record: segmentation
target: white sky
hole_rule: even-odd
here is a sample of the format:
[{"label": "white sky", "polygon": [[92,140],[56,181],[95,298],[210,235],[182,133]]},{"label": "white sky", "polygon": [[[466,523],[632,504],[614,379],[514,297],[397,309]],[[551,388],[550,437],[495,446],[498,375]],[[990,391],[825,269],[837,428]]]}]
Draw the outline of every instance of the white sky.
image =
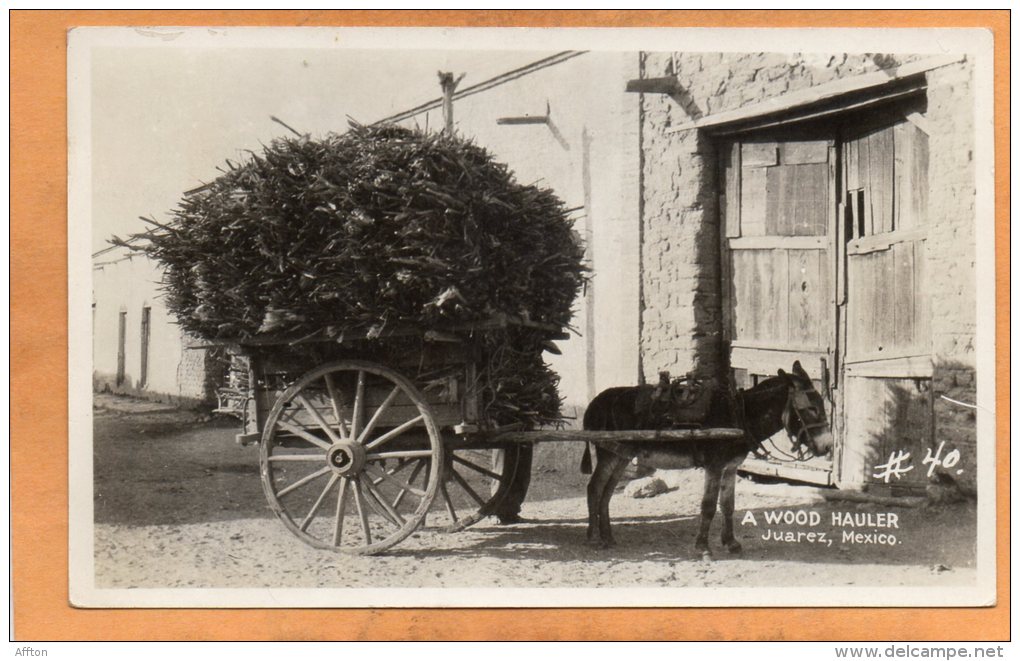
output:
[{"label": "white sky", "polygon": [[92,252],[105,248],[111,234],[124,235],[146,228],[137,217],[143,215],[165,220],[183,192],[215,177],[225,159],[238,160],[245,149],[260,150],[260,144],[290,132],[269,118],[273,114],[297,130],[317,135],[346,129],[348,116],[366,124],[439,97],[438,70],[465,74],[460,89],[552,54],[534,51],[483,51],[207,48],[183,48],[170,45],[162,48],[95,48],[91,56]]}]

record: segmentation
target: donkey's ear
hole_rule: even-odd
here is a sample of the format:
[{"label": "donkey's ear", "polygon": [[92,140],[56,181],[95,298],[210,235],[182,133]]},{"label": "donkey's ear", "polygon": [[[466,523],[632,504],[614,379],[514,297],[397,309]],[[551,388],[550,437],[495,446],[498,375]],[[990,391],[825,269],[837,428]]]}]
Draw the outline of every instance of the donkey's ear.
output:
[{"label": "donkey's ear", "polygon": [[793,365],[793,373],[799,376],[803,377],[808,378],[808,376],[806,372],[803,368],[799,360],[796,360]]},{"label": "donkey's ear", "polygon": [[778,369],[778,374],[779,376],[784,378],[788,378],[788,374],[781,368]]}]

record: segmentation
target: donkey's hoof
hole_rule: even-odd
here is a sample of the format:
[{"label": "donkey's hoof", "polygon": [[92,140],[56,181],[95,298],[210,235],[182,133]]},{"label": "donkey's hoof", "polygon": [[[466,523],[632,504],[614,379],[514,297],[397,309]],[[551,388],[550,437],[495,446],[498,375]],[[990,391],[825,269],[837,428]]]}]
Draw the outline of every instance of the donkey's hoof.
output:
[{"label": "donkey's hoof", "polygon": [[588,547],[598,550],[605,550],[610,548],[615,545],[612,540],[596,539],[588,539],[586,543]]},{"label": "donkey's hoof", "polygon": [[734,554],[738,554],[742,552],[742,545],[738,541],[734,540],[726,544],[729,553]]},{"label": "donkey's hoof", "polygon": [[713,562],[714,558],[711,551],[706,549],[701,551],[701,557],[702,561],[708,563]]}]

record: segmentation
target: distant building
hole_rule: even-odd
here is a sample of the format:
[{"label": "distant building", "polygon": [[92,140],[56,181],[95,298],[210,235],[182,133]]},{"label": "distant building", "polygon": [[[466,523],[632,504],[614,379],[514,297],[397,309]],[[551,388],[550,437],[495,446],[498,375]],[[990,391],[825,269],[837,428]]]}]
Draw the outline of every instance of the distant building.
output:
[{"label": "distant building", "polygon": [[159,288],[161,276],[159,267],[143,255],[122,247],[111,247],[94,253],[92,270],[93,282],[92,322],[93,352],[93,386],[95,391],[135,395],[157,400],[186,404],[215,403],[215,391],[223,366],[207,349],[189,349],[195,342],[185,334],[166,310]]}]

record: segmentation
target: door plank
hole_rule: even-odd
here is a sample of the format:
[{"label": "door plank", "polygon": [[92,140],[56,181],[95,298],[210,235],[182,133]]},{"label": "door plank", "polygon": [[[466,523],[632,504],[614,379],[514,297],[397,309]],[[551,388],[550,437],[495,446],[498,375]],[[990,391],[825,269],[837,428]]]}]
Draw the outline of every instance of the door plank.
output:
[{"label": "door plank", "polygon": [[913,301],[916,295],[914,279],[914,242],[896,244],[892,249],[891,256],[893,263],[893,289],[895,298],[894,311],[895,318],[893,335],[895,348],[912,347],[915,343],[915,322]]},{"label": "door plank", "polygon": [[780,143],[780,163],[784,165],[809,164],[826,163],[828,158],[828,141],[791,141]]},{"label": "door plank", "polygon": [[758,167],[773,166],[778,164],[778,146],[776,142],[746,142],[741,145],[741,167]]},{"label": "door plank", "polygon": [[740,194],[741,182],[740,175],[741,171],[740,144],[735,142],[728,151],[728,161],[725,165],[725,186],[723,197],[724,201],[725,237],[740,237]]},{"label": "door plank", "polygon": [[818,333],[822,321],[819,312],[818,297],[823,293],[818,290],[818,251],[789,251],[789,341],[800,345],[819,346]]},{"label": "door plank", "polygon": [[872,233],[876,234],[893,231],[893,187],[894,147],[892,127],[872,133],[869,137],[869,157],[868,164],[872,203],[873,222]]},{"label": "door plank", "polygon": [[741,167],[740,220],[740,235],[745,236],[760,236],[766,233],[765,221],[766,215],[766,168],[757,168]]}]

